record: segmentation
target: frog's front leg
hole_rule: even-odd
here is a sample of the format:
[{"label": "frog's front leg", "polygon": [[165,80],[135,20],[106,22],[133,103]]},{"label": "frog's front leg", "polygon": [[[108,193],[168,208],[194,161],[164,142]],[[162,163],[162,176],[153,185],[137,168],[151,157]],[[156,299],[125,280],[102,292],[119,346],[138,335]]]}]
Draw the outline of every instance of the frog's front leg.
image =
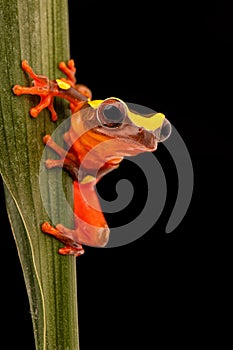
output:
[{"label": "frog's front leg", "polygon": [[88,100],[88,97],[83,94],[81,90],[77,89],[74,85],[76,81],[74,75],[76,70],[74,67],[74,63],[70,64],[69,62],[67,67],[63,61],[60,69],[68,74],[68,79],[63,79],[49,80],[46,76],[42,75],[37,75],[31,68],[25,59],[22,63],[22,69],[29,74],[29,75],[33,80],[33,87],[27,87],[16,85],[12,88],[15,95],[20,95],[27,94],[36,95],[40,96],[40,102],[36,107],[31,108],[30,113],[32,117],[36,118],[41,111],[46,108],[50,109],[52,121],[56,121],[58,117],[53,105],[55,96],[60,97],[69,101],[73,111],[78,111],[81,106]]},{"label": "frog's front leg", "polygon": [[46,76],[42,75],[38,75],[34,73],[34,72],[26,60],[22,60],[22,69],[29,74],[29,75],[33,80],[33,87],[26,87],[18,85],[13,86],[13,90],[14,94],[18,96],[23,94],[40,95],[40,102],[37,106],[30,109],[30,115],[35,118],[36,118],[41,111],[46,108],[50,109],[52,121],[57,121],[57,115],[55,111],[53,106],[54,96],[50,91],[52,87],[49,80]]}]

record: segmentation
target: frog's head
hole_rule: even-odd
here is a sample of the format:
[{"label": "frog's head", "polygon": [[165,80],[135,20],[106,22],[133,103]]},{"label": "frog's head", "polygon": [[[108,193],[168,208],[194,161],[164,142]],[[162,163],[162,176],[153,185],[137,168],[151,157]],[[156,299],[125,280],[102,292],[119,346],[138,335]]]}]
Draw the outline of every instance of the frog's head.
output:
[{"label": "frog's head", "polygon": [[[77,117],[72,120],[72,125],[75,130],[76,136],[86,139],[88,138],[89,145],[95,146],[104,141],[109,141],[107,148],[103,149],[103,153],[108,157],[108,155],[121,156],[135,155],[147,151],[154,151],[157,147],[157,142],[162,142],[168,138],[171,132],[171,125],[162,113],[154,113],[145,115],[137,113],[130,108],[120,99],[111,97],[104,100],[98,100],[90,101],[85,104]],[[84,135],[76,135],[81,132]]]}]

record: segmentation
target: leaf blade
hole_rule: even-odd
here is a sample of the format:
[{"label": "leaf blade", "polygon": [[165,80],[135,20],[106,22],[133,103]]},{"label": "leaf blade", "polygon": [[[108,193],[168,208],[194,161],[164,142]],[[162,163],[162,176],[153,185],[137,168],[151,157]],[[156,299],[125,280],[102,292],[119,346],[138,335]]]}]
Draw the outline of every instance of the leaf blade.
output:
[{"label": "leaf blade", "polygon": [[[62,257],[57,253],[60,243],[41,232],[41,224],[45,221],[60,222],[67,226],[72,226],[73,220],[59,203],[60,194],[53,177],[57,176],[55,171],[50,175],[51,181],[47,185],[47,200],[51,207],[51,217],[48,217],[41,200],[39,184],[39,168],[44,146],[41,138],[46,134],[51,134],[59,123],[51,123],[48,111],[44,111],[36,120],[29,117],[29,109],[37,103],[38,99],[30,96],[14,96],[11,89],[14,84],[29,86],[31,82],[27,75],[23,72],[20,65],[22,59],[27,59],[35,71],[47,75],[52,79],[60,75],[57,68],[58,62],[69,58],[68,24],[68,9],[66,0],[49,1],[41,0],[13,0],[9,2],[0,0],[0,43],[1,57],[0,74],[1,78],[0,95],[0,169],[4,182],[8,211],[14,234],[23,270],[31,308],[34,329],[36,349],[42,350],[59,349],[77,350],[79,346],[78,335],[76,270],[76,261],[74,257]],[[72,181],[66,173],[64,179],[64,188],[68,198],[72,198]],[[65,118],[64,109],[68,105],[60,100],[56,105],[61,122]]]},{"label": "leaf blade", "polygon": [[[41,284],[35,262],[33,258],[32,247],[31,241],[27,231],[26,227],[18,210],[17,205],[6,185],[4,183],[4,188],[8,215],[12,230],[18,252],[19,258],[22,266],[27,266],[27,268],[23,268],[23,272],[30,304],[35,340],[36,344],[38,344],[38,348],[45,348],[46,330],[46,318],[45,311],[44,298]],[[42,317],[37,317],[38,313],[42,313]],[[23,239],[26,234],[27,239]]]}]

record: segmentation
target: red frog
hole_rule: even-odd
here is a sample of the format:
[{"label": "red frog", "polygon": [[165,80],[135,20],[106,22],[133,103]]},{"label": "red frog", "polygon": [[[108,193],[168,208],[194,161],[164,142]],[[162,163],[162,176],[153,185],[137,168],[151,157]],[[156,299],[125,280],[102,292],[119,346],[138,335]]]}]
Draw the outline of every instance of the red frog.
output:
[{"label": "red frog", "polygon": [[100,206],[95,187],[96,183],[107,173],[117,168],[125,156],[133,156],[143,152],[151,152],[156,150],[158,143],[169,137],[171,130],[171,125],[162,113],[156,113],[148,115],[143,115],[133,111],[119,98],[111,97],[104,100],[91,100],[92,95],[90,90],[84,85],[76,84],[75,74],[76,70],[73,60],[69,60],[67,65],[63,62],[59,63],[59,68],[68,77],[54,80],[50,80],[45,76],[36,74],[26,61],[22,61],[22,69],[28,73],[33,80],[33,86],[27,87],[16,85],[12,89],[16,95],[29,94],[40,96],[40,103],[35,107],[31,108],[30,115],[35,118],[45,108],[50,109],[52,121],[57,121],[57,115],[53,105],[54,96],[63,98],[69,101],[72,113],[70,127],[64,135],[64,140],[68,148],[68,152],[55,143],[49,134],[43,137],[43,141],[61,157],[57,160],[47,159],[46,164],[47,168],[63,167],[72,175],[74,190],[74,205],[75,229],[69,229],[60,224],[53,228],[47,221],[42,226],[42,231],[55,237],[62,242],[65,246],[59,249],[59,254],[79,256],[84,253],[83,245],[102,247],[107,244],[110,232]]}]

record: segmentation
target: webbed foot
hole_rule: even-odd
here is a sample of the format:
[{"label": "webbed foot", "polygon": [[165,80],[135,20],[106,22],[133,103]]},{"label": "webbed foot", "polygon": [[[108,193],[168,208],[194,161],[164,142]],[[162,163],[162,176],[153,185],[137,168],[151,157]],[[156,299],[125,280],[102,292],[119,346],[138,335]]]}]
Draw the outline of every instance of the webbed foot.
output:
[{"label": "webbed foot", "polygon": [[54,122],[58,119],[56,111],[55,112],[53,104],[54,100],[54,92],[49,79],[43,75],[38,75],[34,73],[34,72],[26,60],[22,60],[22,69],[29,74],[29,75],[33,80],[33,87],[28,87],[17,85],[14,86],[13,89],[14,94],[18,96],[20,95],[27,94],[36,95],[40,96],[40,103],[36,106],[30,109],[30,115],[35,119],[41,111],[46,108],[50,109],[51,114],[51,118]]},{"label": "webbed foot", "polygon": [[30,109],[30,115],[35,119],[43,109],[48,108],[51,113],[51,119],[55,122],[58,118],[57,114],[54,108],[54,97],[56,96],[65,99],[69,101],[72,112],[77,112],[82,105],[85,100],[91,99],[91,91],[85,86],[79,84],[75,86],[76,80],[75,76],[76,70],[73,60],[69,60],[67,66],[63,61],[59,65],[60,70],[65,73],[68,79],[64,78],[53,80],[49,80],[47,76],[41,75],[37,75],[32,69],[26,60],[22,60],[22,69],[29,74],[29,75],[33,80],[33,86],[28,87],[17,85],[14,86],[13,89],[14,94],[18,96],[24,94],[37,95],[40,97],[40,101],[38,105]]},{"label": "webbed foot", "polygon": [[80,244],[74,240],[75,234],[75,230],[71,230],[66,228],[62,225],[57,225],[55,229],[53,226],[52,226],[47,222],[46,222],[42,224],[42,231],[45,233],[53,236],[60,241],[65,244],[65,246],[59,249],[59,253],[63,255],[73,255],[77,257],[78,256],[82,255],[84,252],[84,250],[81,244]]}]

